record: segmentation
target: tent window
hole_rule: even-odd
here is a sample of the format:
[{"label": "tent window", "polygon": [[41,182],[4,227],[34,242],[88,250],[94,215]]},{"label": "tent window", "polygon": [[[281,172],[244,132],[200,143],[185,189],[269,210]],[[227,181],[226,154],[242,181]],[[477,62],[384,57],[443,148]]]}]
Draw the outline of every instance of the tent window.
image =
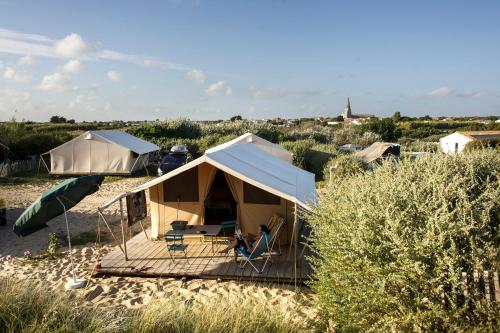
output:
[{"label": "tent window", "polygon": [[257,204],[280,205],[280,197],[277,196],[259,188],[245,182],[244,183],[244,203]]},{"label": "tent window", "polygon": [[190,169],[183,172],[178,175],[163,182],[164,202],[177,202],[178,200],[181,202],[199,202],[198,181],[198,167],[194,167]]}]

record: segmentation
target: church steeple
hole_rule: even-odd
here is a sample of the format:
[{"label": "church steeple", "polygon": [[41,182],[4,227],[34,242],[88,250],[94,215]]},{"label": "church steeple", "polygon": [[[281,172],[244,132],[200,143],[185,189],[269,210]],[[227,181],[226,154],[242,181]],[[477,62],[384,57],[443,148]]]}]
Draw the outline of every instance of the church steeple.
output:
[{"label": "church steeple", "polygon": [[343,120],[347,119],[352,118],[352,113],[351,111],[350,100],[348,96],[347,100],[346,105],[342,114],[342,117],[345,119]]}]

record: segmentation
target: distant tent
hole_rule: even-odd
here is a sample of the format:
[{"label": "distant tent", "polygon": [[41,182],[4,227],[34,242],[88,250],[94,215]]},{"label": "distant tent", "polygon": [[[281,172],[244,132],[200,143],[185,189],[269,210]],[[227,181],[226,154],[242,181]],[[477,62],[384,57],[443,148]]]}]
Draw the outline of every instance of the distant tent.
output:
[{"label": "distant tent", "polygon": [[399,144],[383,142],[375,142],[370,146],[354,154],[356,156],[367,163],[372,163],[377,162],[383,159],[391,157],[399,159],[400,153],[400,146]]},{"label": "distant tent", "polygon": [[264,151],[289,163],[292,163],[293,159],[293,155],[287,150],[277,144],[270,142],[251,133],[246,133],[234,139],[223,144],[217,146],[213,148],[206,150],[206,153],[210,153],[238,144],[252,144]]},{"label": "distant tent", "polygon": [[101,130],[96,131],[89,131],[81,135],[76,138],[50,150],[50,170],[51,174],[73,175],[83,175],[99,173],[102,174],[130,174],[145,167],[149,161],[150,153],[158,151],[159,147],[156,145],[121,131]]}]

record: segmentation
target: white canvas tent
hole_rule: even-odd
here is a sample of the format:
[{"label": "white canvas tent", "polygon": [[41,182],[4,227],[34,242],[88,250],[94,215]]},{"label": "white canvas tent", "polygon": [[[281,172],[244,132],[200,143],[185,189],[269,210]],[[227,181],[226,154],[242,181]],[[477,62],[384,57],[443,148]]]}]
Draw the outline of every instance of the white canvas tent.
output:
[{"label": "white canvas tent", "polygon": [[50,174],[75,175],[81,175],[98,173],[107,174],[130,174],[145,167],[148,164],[150,153],[160,150],[158,146],[122,131],[102,130],[96,131],[89,131],[49,151],[50,157]]},{"label": "white canvas tent", "polygon": [[268,141],[255,135],[251,133],[246,133],[232,140],[220,145],[213,148],[207,150],[206,153],[210,153],[238,144],[252,144],[266,152],[287,162],[292,163],[293,159],[293,155],[287,150],[278,145]]},{"label": "white canvas tent", "polygon": [[[284,242],[293,240],[296,218],[296,211],[300,207],[309,211],[315,204],[317,199],[314,174],[298,168],[287,162],[268,153],[252,144],[235,144],[208,151],[202,156],[181,167],[122,194],[101,207],[101,211],[115,202],[130,194],[145,190],[149,191],[151,223],[151,238],[159,238],[170,229],[170,223],[176,219],[185,220],[190,224],[204,224],[205,199],[218,169],[223,172],[237,206],[237,218],[239,226],[244,232],[255,232],[258,225],[267,223],[272,215],[276,213],[285,218],[285,232],[282,236]],[[168,187],[175,178],[181,179],[182,189],[194,187],[196,191],[196,200],[188,201],[174,201],[165,200],[167,192],[179,191],[179,188]],[[263,203],[247,202],[247,196],[248,184],[266,193],[278,197],[278,201],[271,203]]]}]

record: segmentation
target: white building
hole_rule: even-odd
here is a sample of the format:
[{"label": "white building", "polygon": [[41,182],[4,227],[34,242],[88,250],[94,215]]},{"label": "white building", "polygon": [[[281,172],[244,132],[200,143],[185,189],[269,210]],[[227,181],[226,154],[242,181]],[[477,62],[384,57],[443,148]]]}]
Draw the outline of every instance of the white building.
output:
[{"label": "white building", "polygon": [[466,144],[472,141],[481,140],[500,139],[500,131],[471,131],[465,132],[456,132],[444,137],[440,139],[440,146],[444,153],[449,154],[453,154],[462,152]]}]

